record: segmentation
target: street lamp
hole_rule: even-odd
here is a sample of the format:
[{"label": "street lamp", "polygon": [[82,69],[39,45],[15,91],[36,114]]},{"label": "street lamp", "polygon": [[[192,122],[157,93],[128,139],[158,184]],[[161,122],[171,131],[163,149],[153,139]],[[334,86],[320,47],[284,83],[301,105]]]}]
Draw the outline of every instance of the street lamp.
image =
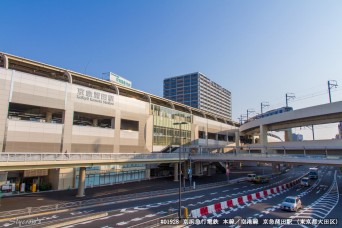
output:
[{"label": "street lamp", "polygon": [[179,152],[179,207],[178,212],[179,220],[180,220],[182,216],[181,211],[181,183],[182,185],[181,180],[181,154],[182,150],[181,152],[182,142],[181,140],[182,138],[181,125],[186,124],[188,123],[186,122],[176,122],[172,124],[175,125],[179,125],[180,142],[179,145],[180,143]]}]

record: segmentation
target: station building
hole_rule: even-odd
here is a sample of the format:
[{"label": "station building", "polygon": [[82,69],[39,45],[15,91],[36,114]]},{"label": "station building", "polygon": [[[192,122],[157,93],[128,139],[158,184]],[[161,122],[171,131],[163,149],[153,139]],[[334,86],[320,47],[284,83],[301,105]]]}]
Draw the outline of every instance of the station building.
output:
[{"label": "station building", "polygon": [[[236,124],[226,117],[218,115],[163,98],[116,83],[9,54],[0,53],[0,147],[2,152],[11,153],[136,153],[169,152],[174,145],[215,145],[222,146],[235,143]],[[167,175],[168,173],[158,167],[144,164],[102,166],[86,168],[86,187],[105,185],[135,180],[147,179],[152,176]],[[78,168],[61,168],[45,170],[20,170],[1,174],[0,185],[7,182],[43,185],[50,182],[53,189],[65,189],[78,187]],[[187,123],[180,126],[173,123]],[[199,174],[203,171],[202,167],[198,169]]]}]

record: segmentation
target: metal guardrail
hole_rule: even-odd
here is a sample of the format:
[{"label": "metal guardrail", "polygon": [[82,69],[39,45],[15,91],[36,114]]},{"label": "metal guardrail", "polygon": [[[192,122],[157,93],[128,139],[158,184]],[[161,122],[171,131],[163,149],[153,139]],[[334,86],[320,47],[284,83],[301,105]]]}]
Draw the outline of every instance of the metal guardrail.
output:
[{"label": "metal guardrail", "polygon": [[[160,190],[156,191],[148,192],[137,193],[124,195],[108,197],[92,199],[80,201],[69,202],[58,204],[49,205],[37,207],[29,207],[22,209],[8,211],[0,212],[0,218],[10,218],[16,216],[21,216],[34,214],[44,212],[51,211],[55,211],[65,209],[78,208],[76,207],[96,205],[110,202],[113,203],[118,201],[131,200],[135,200],[139,198],[153,197],[157,195],[161,195],[174,193],[178,193],[179,188],[174,188],[172,189]],[[221,186],[229,184],[227,181],[221,181],[223,182],[218,182],[206,184],[198,185],[197,184],[196,189],[206,189],[210,187]],[[185,190],[189,190],[191,188],[186,186]],[[236,182],[243,181],[236,178]],[[229,183],[234,183],[234,180],[233,180]]]},{"label": "metal guardrail", "polygon": [[264,158],[291,158],[295,159],[302,158],[308,159],[323,160],[342,160],[342,156],[332,155],[317,155],[297,154],[286,154],[266,153],[239,153],[202,153],[198,155],[194,155],[193,154],[192,159],[196,160],[196,158],[206,157],[209,158],[232,158],[232,159],[240,157],[245,157]]},{"label": "metal guardrail", "polygon": [[[4,153],[0,153],[0,162],[21,162],[44,161],[78,161],[109,160],[132,160],[130,161],[139,160],[152,160],[175,159],[179,159],[179,153],[62,153]],[[187,154],[181,153],[181,160],[188,159]]]}]

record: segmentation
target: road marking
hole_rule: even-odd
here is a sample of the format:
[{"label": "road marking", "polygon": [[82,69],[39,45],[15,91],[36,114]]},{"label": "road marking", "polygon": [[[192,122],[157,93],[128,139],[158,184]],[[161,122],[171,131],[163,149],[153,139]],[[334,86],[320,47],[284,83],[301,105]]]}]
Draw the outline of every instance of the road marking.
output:
[{"label": "road marking", "polygon": [[212,193],[209,194],[212,195],[217,194],[217,192],[216,192]]},{"label": "road marking", "polygon": [[143,219],[144,218],[135,218],[130,221],[139,221]]},{"label": "road marking", "polygon": [[125,225],[129,222],[124,222],[126,221],[115,224],[121,226],[124,225]]},{"label": "road marking", "polygon": [[147,210],[148,208],[147,207],[143,208],[139,207],[134,207],[135,210]]},{"label": "road marking", "polygon": [[165,214],[168,212],[164,211],[161,211],[156,214],[160,215]]}]

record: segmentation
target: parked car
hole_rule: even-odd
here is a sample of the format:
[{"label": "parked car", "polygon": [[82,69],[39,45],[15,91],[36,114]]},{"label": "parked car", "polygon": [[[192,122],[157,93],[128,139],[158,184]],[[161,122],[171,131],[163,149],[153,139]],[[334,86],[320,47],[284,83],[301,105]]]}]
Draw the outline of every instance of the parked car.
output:
[{"label": "parked car", "polygon": [[269,183],[270,179],[268,177],[259,176],[255,177],[252,181],[254,183],[258,184],[265,183]]},{"label": "parked car", "polygon": [[282,210],[291,211],[298,211],[301,207],[302,209],[302,203],[299,197],[293,196],[289,196],[285,198],[280,207]]},{"label": "parked car", "polygon": [[256,174],[248,174],[247,177],[247,181],[252,181],[256,178]]},{"label": "parked car", "polygon": [[301,179],[301,184],[300,182],[301,186],[305,186],[306,187],[310,186],[309,179],[308,177],[305,177]]}]

